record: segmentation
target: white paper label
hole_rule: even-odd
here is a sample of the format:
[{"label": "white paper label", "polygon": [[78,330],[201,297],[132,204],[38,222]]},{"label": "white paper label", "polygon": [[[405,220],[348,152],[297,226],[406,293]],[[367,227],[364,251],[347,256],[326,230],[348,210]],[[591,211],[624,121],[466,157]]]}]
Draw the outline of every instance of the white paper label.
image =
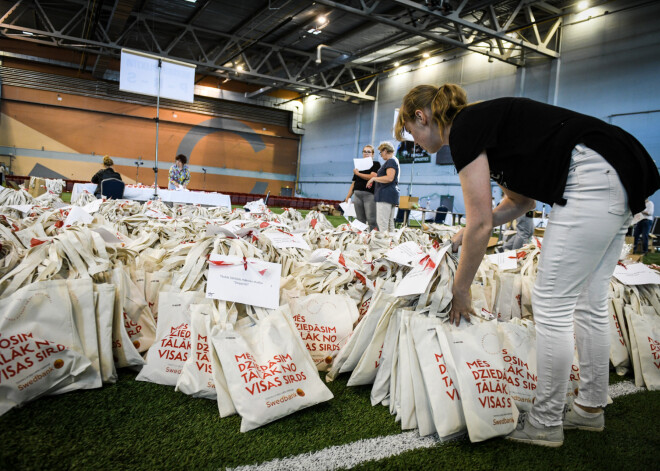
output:
[{"label": "white paper label", "polygon": [[269,309],[277,309],[279,305],[280,280],[282,268],[281,264],[271,263],[256,259],[244,259],[240,257],[211,254],[209,261],[209,267],[206,296],[210,298],[262,307]]},{"label": "white paper label", "polygon": [[270,231],[263,234],[268,237],[276,248],[297,248],[307,250],[311,250],[307,242],[303,239],[302,234],[291,234],[286,232],[274,231]]},{"label": "white paper label", "polygon": [[402,279],[396,287],[394,295],[398,297],[412,295],[423,294],[431,280],[440,260],[441,260],[450,245],[441,248],[438,252],[434,251],[423,257],[419,257],[415,260],[413,270]]},{"label": "white paper label", "polygon": [[423,252],[419,245],[412,241],[408,241],[391,249],[385,254],[385,258],[396,263],[401,265],[412,266],[414,260],[419,258],[423,253]]},{"label": "white paper label", "polygon": [[368,225],[356,219],[354,219],[354,220],[350,222],[350,226],[355,229],[359,231],[368,231]]},{"label": "white paper label", "polygon": [[491,254],[487,256],[488,260],[492,263],[498,265],[501,270],[515,270],[517,267],[517,253],[514,249],[500,253]]},{"label": "white paper label", "polygon": [[76,222],[81,222],[86,224],[90,224],[93,220],[93,217],[87,212],[83,209],[77,206],[72,206],[67,217],[64,222],[65,227],[73,225]]},{"label": "white paper label", "polygon": [[618,264],[614,271],[614,277],[618,279],[621,283],[628,285],[660,284],[660,274],[659,274],[644,264],[640,263],[637,263],[624,266]]},{"label": "white paper label", "polygon": [[84,206],[82,208],[90,214],[92,214],[98,211],[103,201],[102,199],[96,199],[96,200]]}]

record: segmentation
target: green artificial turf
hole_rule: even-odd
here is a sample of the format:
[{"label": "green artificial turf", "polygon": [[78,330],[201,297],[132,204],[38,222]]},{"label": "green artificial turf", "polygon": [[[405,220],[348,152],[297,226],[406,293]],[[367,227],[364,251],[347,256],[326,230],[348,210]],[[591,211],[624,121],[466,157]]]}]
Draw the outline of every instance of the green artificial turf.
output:
[{"label": "green artificial turf", "polygon": [[[244,434],[239,432],[240,418],[236,416],[220,419],[215,401],[191,398],[168,387],[134,380],[135,372],[121,370],[118,383],[98,389],[42,398],[0,416],[0,470],[52,469],[211,470],[257,463],[353,442],[357,440],[400,433],[400,428],[386,407],[370,405],[370,387],[346,387],[347,374],[328,384],[336,398]],[[564,446],[557,450],[519,445],[496,439],[474,445],[465,439],[361,465],[362,469],[556,469],[653,469],[660,443],[660,392],[646,392],[619,398],[607,410],[607,429],[603,434],[574,431],[567,432]]]},{"label": "green artificial turf", "polygon": [[253,464],[289,455],[315,451],[329,446],[348,443],[359,439],[398,433],[400,429],[384,406],[370,407],[370,388],[346,388],[347,377],[328,384],[336,398],[247,433],[239,433],[240,418],[236,416],[220,419],[216,401],[191,398],[166,386],[134,381],[135,373],[121,370],[118,383],[98,390],[82,391],[43,398],[11,411],[0,417],[0,469],[132,469],[136,470],[163,469],[215,469],[246,464]]},{"label": "green artificial turf", "polygon": [[563,447],[550,448],[514,443],[501,439],[495,439],[473,444],[464,439],[424,450],[412,451],[387,459],[365,463],[353,469],[382,471],[393,469],[514,470],[637,470],[658,469],[660,444],[660,392],[656,391],[617,398],[613,404],[607,407],[605,432],[601,433],[573,430],[565,432]]}]

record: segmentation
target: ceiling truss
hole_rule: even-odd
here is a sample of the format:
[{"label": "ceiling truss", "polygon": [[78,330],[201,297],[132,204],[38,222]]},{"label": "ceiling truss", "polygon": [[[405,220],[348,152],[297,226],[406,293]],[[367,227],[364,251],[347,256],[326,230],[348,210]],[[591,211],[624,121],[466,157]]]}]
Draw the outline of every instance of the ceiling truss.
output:
[{"label": "ceiling truss", "polygon": [[46,0],[17,0],[0,2],[0,35],[8,38],[81,51],[83,67],[87,65],[87,59],[93,57],[95,61],[86,67],[95,77],[107,77],[111,61],[118,59],[121,49],[128,48],[194,64],[200,74],[238,80],[259,85],[260,89],[249,94],[253,97],[277,88],[296,90],[302,96],[311,94],[355,101],[374,101],[378,76],[392,67],[386,62],[358,60],[373,55],[396,42],[414,41],[435,45],[442,51],[454,49],[470,51],[517,66],[523,66],[529,54],[550,59],[559,57],[557,46],[563,11],[547,1],[509,0],[475,2],[466,0],[433,2],[406,0],[315,0],[331,13],[393,31],[390,36],[373,42],[366,42],[356,50],[342,52],[341,41],[360,39],[355,30],[324,39],[322,54],[316,50],[321,44],[302,47],[299,40],[287,42],[280,38],[296,37],[290,30],[276,37],[271,33],[291,27],[297,14],[304,15],[310,8],[310,2],[287,0],[284,4],[296,4],[297,10],[291,17],[274,20],[257,38],[245,30],[254,19],[246,18],[228,32],[199,25],[201,19],[218,0],[199,0],[190,13],[180,18],[145,13],[146,2],[157,3],[162,0],[98,0],[92,7],[87,0],[67,0],[53,3]]}]

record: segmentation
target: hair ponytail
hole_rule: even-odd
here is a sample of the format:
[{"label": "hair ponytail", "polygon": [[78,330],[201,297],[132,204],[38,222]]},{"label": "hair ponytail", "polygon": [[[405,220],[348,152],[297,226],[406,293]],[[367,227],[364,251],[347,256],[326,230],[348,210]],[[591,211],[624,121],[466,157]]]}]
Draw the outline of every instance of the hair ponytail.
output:
[{"label": "hair ponytail", "polygon": [[432,118],[441,132],[452,123],[456,115],[464,108],[468,105],[467,100],[467,95],[464,89],[458,85],[449,83],[438,87],[427,85],[421,85],[414,88],[407,93],[403,100],[395,127],[395,136],[398,140],[403,141],[403,132],[406,121],[413,121],[415,118],[414,114],[416,110],[427,109],[431,111]]}]

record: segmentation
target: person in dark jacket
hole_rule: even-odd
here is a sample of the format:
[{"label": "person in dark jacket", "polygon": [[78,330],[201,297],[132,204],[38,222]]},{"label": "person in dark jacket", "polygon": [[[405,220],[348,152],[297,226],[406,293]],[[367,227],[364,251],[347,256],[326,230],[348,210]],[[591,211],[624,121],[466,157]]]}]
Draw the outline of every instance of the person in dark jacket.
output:
[{"label": "person in dark jacket", "polygon": [[100,170],[91,178],[91,182],[97,184],[97,187],[94,193],[99,198],[101,194],[101,181],[108,179],[117,179],[122,180],[121,175],[112,168],[114,164],[113,160],[106,154],[103,158],[103,163],[104,167]]}]

